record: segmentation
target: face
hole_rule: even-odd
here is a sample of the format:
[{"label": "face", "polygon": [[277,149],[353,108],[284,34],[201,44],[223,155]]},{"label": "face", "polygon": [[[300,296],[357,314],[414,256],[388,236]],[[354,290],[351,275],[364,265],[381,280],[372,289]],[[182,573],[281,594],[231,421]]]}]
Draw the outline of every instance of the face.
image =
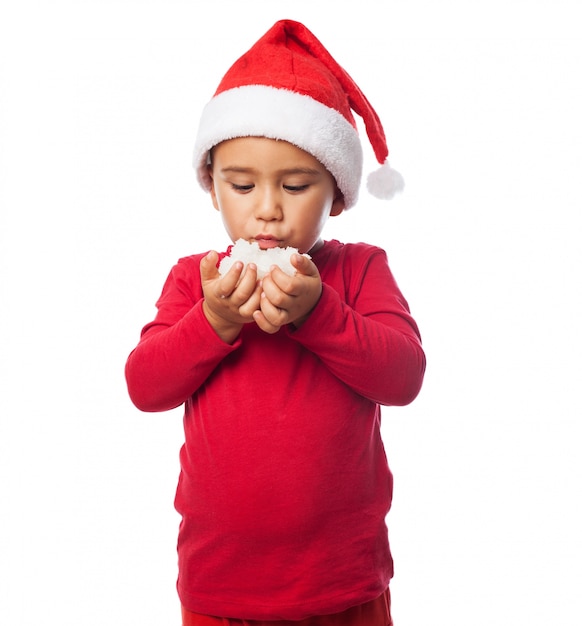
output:
[{"label": "face", "polygon": [[259,137],[245,137],[224,141],[214,148],[209,173],[212,180],[211,195],[214,206],[221,214],[227,233],[233,242],[240,238],[253,242],[257,242],[262,249],[291,246],[297,248],[301,253],[313,251],[322,244],[321,233],[329,216],[341,213],[344,207],[343,198],[337,187],[333,177],[320,162],[310,154],[287,142]]}]

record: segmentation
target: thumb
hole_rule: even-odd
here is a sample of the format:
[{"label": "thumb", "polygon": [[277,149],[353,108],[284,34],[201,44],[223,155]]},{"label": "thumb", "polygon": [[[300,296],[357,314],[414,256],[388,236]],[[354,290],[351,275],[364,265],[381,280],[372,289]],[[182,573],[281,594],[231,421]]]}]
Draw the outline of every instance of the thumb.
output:
[{"label": "thumb", "polygon": [[218,262],[218,253],[212,249],[210,252],[203,257],[200,263],[200,272],[201,278],[203,282],[218,277],[218,270],[217,266]]},{"label": "thumb", "polygon": [[293,265],[299,274],[309,276],[317,276],[319,273],[316,266],[310,258],[300,254],[294,253],[291,259],[292,266]]}]

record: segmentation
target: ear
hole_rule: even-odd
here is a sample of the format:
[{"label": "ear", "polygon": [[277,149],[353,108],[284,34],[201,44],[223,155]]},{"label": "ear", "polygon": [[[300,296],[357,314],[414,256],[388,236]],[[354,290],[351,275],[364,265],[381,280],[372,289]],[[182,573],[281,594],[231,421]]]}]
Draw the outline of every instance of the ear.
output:
[{"label": "ear", "polygon": [[214,181],[212,164],[211,163],[207,165],[207,172],[210,179],[210,188],[209,190],[214,208],[218,211],[220,210],[216,194]]},{"label": "ear", "polygon": [[336,194],[332,206],[330,213],[330,216],[337,216],[341,214],[345,208],[345,203],[344,196],[336,186]]}]

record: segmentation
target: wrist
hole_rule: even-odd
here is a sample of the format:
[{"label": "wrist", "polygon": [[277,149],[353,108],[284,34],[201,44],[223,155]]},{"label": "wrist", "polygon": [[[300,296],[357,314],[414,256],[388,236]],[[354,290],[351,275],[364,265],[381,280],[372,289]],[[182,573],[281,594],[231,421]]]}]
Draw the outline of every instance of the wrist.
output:
[{"label": "wrist", "polygon": [[309,318],[318,304],[321,298],[321,291],[319,296],[311,308],[305,313],[296,319],[291,323],[296,329],[300,328]]},{"label": "wrist", "polygon": [[220,338],[227,343],[232,344],[237,338],[242,328],[243,324],[232,322],[216,314],[208,305],[205,299],[202,304],[202,308],[205,316],[209,324]]}]

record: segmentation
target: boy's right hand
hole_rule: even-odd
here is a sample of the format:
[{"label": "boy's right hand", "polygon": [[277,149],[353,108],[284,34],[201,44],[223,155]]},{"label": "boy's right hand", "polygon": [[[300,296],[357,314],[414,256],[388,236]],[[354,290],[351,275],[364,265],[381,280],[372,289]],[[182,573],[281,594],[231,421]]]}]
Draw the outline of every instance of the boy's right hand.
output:
[{"label": "boy's right hand", "polygon": [[217,268],[218,258],[217,252],[211,251],[201,260],[200,267],[201,282],[204,295],[203,310],[207,319],[217,334],[227,343],[233,343],[238,336],[244,324],[254,322],[253,313],[260,308],[261,285],[257,280],[257,270],[254,264],[249,264],[243,274],[243,264],[237,261],[224,276],[220,275]]}]

